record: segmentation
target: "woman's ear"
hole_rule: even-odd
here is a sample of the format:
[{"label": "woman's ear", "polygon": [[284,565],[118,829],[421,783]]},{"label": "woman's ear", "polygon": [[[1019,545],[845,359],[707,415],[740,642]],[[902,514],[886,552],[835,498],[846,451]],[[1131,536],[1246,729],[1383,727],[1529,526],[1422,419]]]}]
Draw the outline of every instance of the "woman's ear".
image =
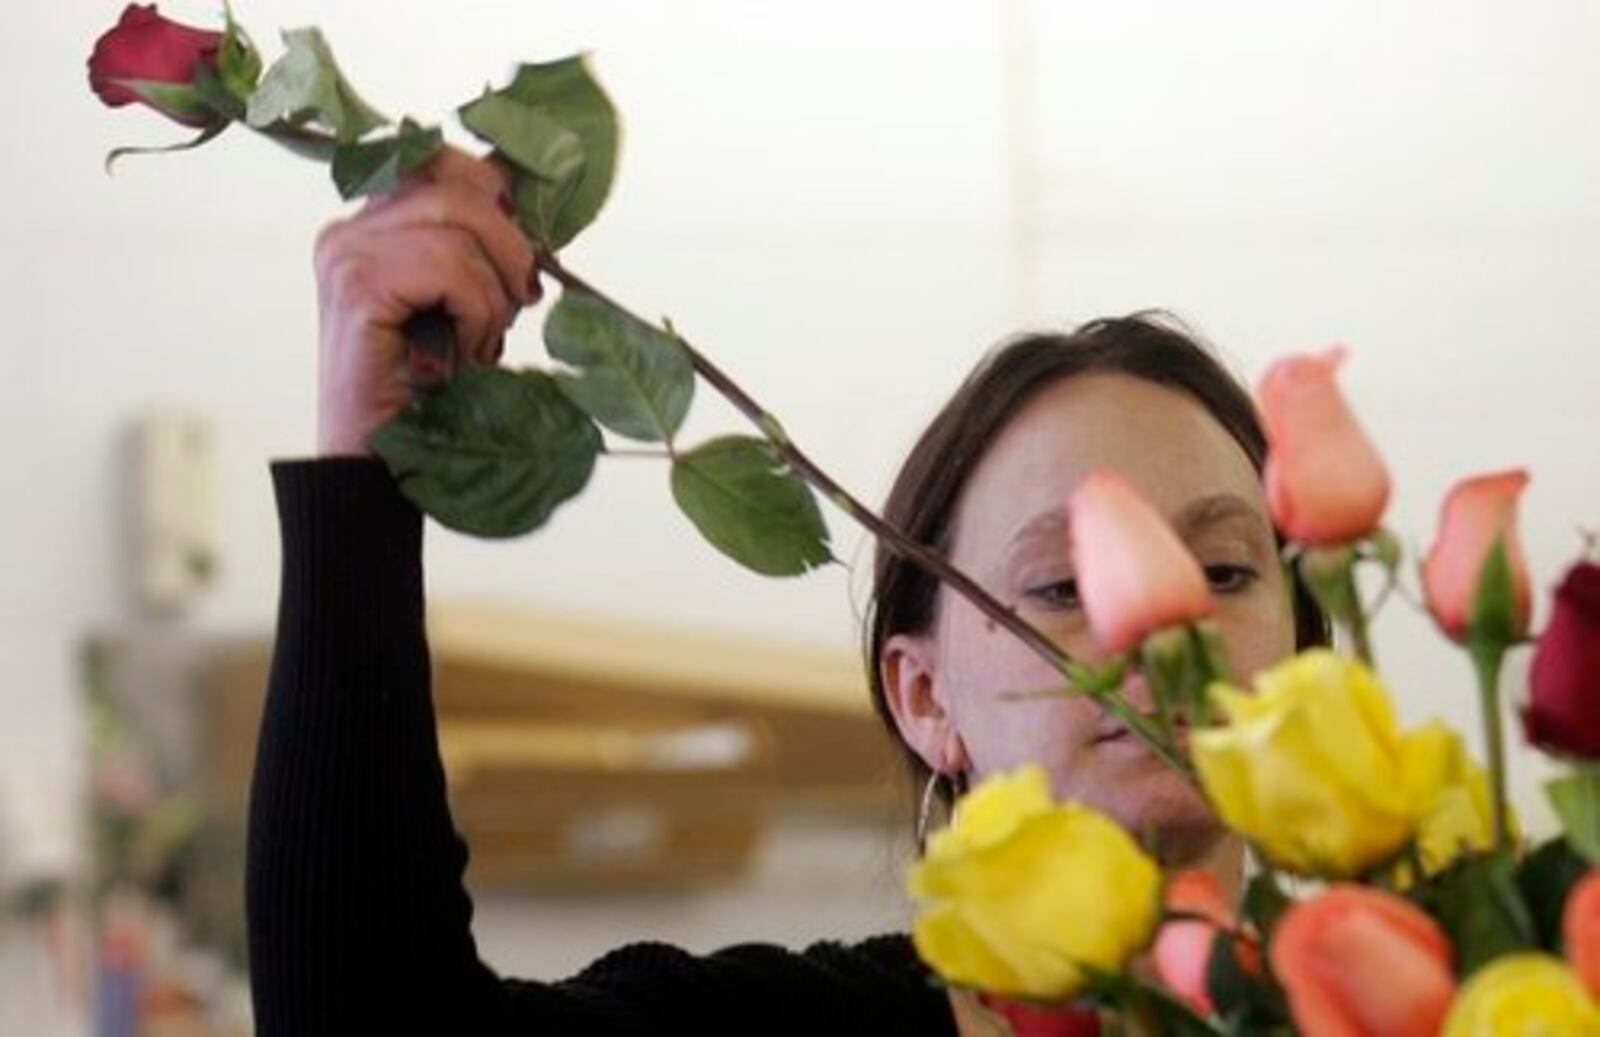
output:
[{"label": "woman's ear", "polygon": [[903,740],[934,771],[944,773],[967,769],[966,751],[956,731],[954,720],[937,690],[937,658],[933,641],[927,635],[898,633],[888,637],[881,654],[880,675],[887,702]]}]

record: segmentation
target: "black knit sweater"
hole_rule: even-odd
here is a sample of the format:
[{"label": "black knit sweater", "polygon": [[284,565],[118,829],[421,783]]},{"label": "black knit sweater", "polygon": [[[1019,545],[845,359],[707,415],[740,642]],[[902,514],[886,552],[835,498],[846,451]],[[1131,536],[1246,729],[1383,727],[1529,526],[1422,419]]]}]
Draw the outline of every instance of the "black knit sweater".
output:
[{"label": "black knit sweater", "polygon": [[948,1002],[923,970],[904,936],[886,936],[851,945],[822,942],[798,954],[772,945],[746,944],[701,957],[663,944],[633,944],[606,955],[572,978],[552,983],[501,977],[479,959],[470,928],[472,905],[461,881],[468,851],[453,829],[437,745],[423,617],[422,521],[379,462],[354,458],[275,462],[272,467],[282,533],[282,583],[276,642],[260,735],[250,810],[247,873],[250,970],[258,1033],[274,1035],[850,1033],[954,1034]]}]

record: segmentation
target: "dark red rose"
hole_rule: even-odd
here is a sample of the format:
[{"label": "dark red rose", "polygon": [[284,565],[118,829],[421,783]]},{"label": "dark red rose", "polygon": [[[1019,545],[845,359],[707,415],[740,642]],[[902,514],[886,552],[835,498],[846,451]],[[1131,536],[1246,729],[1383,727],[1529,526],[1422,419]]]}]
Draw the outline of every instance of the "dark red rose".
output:
[{"label": "dark red rose", "polygon": [[982,993],[978,999],[987,1009],[1000,1015],[1008,1021],[1016,1037],[1099,1037],[1101,1030],[1099,1015],[1095,1010],[1079,1008],[1052,1008]]},{"label": "dark red rose", "polygon": [[136,102],[145,104],[178,121],[190,125],[205,125],[213,116],[192,106],[164,105],[141,95],[117,81],[134,80],[185,86],[193,83],[196,64],[203,61],[214,70],[223,34],[182,25],[161,17],[154,5],[130,4],[124,11],[118,24],[98,38],[88,64],[90,85],[103,102],[114,107]]},{"label": "dark red rose", "polygon": [[1553,613],[1537,644],[1531,668],[1529,699],[1523,714],[1527,740],[1566,755],[1600,759],[1600,564],[1580,562],[1569,571],[1556,592]]}]

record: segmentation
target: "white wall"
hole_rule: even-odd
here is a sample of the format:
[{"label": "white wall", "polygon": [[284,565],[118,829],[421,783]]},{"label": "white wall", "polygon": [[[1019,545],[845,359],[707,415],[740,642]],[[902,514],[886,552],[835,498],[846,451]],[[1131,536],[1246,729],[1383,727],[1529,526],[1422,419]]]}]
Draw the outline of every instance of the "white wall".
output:
[{"label": "white wall", "polygon": [[[645,313],[664,312],[769,404],[813,455],[866,497],[877,500],[917,429],[985,346],[1009,330],[1154,305],[1173,308],[1212,336],[1252,379],[1275,353],[1341,339],[1356,349],[1346,382],[1397,475],[1392,524],[1410,543],[1426,540],[1442,490],[1462,473],[1517,462],[1534,468],[1524,533],[1543,586],[1577,550],[1574,523],[1600,524],[1600,313],[1589,291],[1600,271],[1600,67],[1591,58],[1600,10],[1586,0],[1520,3],[970,2],[480,2],[245,0],[236,11],[270,49],[276,28],[319,22],[362,92],[389,112],[439,116],[523,59],[590,48],[629,125],[614,201],[568,261]],[[28,776],[63,801],[76,780],[73,643],[85,626],[119,619],[116,434],[133,410],[168,399],[208,408],[221,428],[224,581],[197,617],[206,626],[262,628],[273,615],[277,555],[266,460],[310,449],[315,345],[310,239],[339,206],[322,173],[238,132],[191,156],[129,160],[108,180],[99,159],[112,145],[174,138],[157,117],[101,109],[85,86],[81,62],[120,3],[22,1],[0,38],[0,85],[9,101],[0,185],[0,275],[10,389],[0,410],[0,659],[0,772]],[[847,648],[855,627],[844,573],[766,583],[718,560],[673,513],[660,468],[608,461],[588,494],[533,541],[494,545],[433,533],[427,554],[435,595],[471,593],[668,619]],[[1468,669],[1398,607],[1377,642],[1409,717],[1439,712],[1471,728]],[[690,421],[693,434],[733,429],[733,415],[706,400]],[[538,361],[537,320],[524,318],[512,359]],[[166,13],[193,22],[215,17],[216,3],[172,0]],[[842,555],[865,558],[855,530],[834,521]]]}]

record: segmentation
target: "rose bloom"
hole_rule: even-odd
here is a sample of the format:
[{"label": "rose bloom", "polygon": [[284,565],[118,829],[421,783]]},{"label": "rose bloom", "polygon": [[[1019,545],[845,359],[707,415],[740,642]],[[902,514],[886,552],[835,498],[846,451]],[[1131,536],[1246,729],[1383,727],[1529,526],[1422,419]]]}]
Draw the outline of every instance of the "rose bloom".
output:
[{"label": "rose bloom", "polygon": [[1115,973],[1147,942],[1160,916],[1160,869],[1115,822],[1079,804],[1054,805],[1044,768],[1030,766],[990,777],[961,801],[953,824],[931,836],[925,856],[909,872],[906,887],[923,908],[913,927],[913,940],[921,958],[949,982],[993,993],[1042,1000],[1068,999],[1079,991],[1085,978],[1079,964]]},{"label": "rose bloom", "polygon": [[1544,1037],[1597,1037],[1600,1033],[1600,1011],[1573,971],[1558,959],[1549,955],[1529,952],[1503,956],[1482,967],[1463,985],[1446,1019],[1442,1037],[1513,1037],[1535,1033]]},{"label": "rose bloom", "polygon": [[1106,468],[1090,473],[1071,496],[1068,507],[1079,590],[1095,639],[1110,652],[1121,652],[1134,647],[1156,630],[1204,618],[1215,608],[1200,565],[1158,513],[1139,494],[1124,477]]},{"label": "rose bloom", "polygon": [[[1167,988],[1204,1017],[1215,1013],[1207,981],[1211,956],[1218,933],[1236,929],[1237,923],[1219,880],[1210,872],[1191,870],[1172,876],[1168,881],[1164,898],[1167,912],[1185,917],[1170,918],[1161,925],[1152,952],[1152,961],[1157,973]],[[1253,975],[1261,974],[1260,950],[1251,939],[1239,935],[1233,942],[1233,953],[1242,968]]]},{"label": "rose bloom", "polygon": [[1535,649],[1529,677],[1529,696],[1522,716],[1528,741],[1565,754],[1586,758],[1600,757],[1600,565],[1583,561],[1569,570],[1557,591],[1551,617]]},{"label": "rose bloom", "polygon": [[1468,478],[1454,485],[1444,501],[1437,537],[1422,563],[1422,583],[1428,607],[1443,631],[1458,641],[1466,637],[1485,564],[1497,538],[1503,539],[1510,569],[1513,594],[1513,632],[1519,635],[1527,629],[1530,612],[1529,573],[1517,532],[1515,505],[1530,479],[1525,471],[1514,470]]},{"label": "rose bloom", "polygon": [[155,5],[130,4],[124,11],[118,24],[98,38],[88,64],[91,87],[106,105],[114,107],[140,102],[186,125],[204,126],[211,118],[209,110],[157,103],[119,81],[131,81],[186,86],[193,83],[197,63],[204,62],[214,70],[218,51],[224,34],[179,24],[158,15]]},{"label": "rose bloom", "polygon": [[1360,885],[1337,885],[1290,908],[1275,929],[1269,950],[1273,971],[1285,988],[1298,1032],[1326,1037],[1434,1037],[1456,991],[1449,940],[1426,913],[1402,898]]},{"label": "rose bloom", "polygon": [[1600,998],[1600,872],[1591,870],[1571,888],[1563,912],[1562,929],[1565,954],[1574,971],[1592,996]]},{"label": "rose bloom", "polygon": [[1196,731],[1191,737],[1191,755],[1205,792],[1225,822],[1268,854],[1275,863],[1296,873],[1325,877],[1349,877],[1389,860],[1417,835],[1447,786],[1462,777],[1460,740],[1441,725],[1427,725],[1406,733],[1399,730],[1388,697],[1374,674],[1360,663],[1324,649],[1313,648],[1257,676],[1254,695],[1218,684],[1212,693],[1227,720],[1223,725]]},{"label": "rose bloom", "polygon": [[1289,357],[1273,363],[1257,390],[1262,418],[1270,447],[1264,477],[1274,524],[1292,541],[1313,546],[1340,545],[1365,537],[1376,529],[1390,495],[1390,479],[1381,458],[1355,419],[1339,389],[1335,376],[1347,353],[1343,347],[1334,347],[1319,355]]}]

